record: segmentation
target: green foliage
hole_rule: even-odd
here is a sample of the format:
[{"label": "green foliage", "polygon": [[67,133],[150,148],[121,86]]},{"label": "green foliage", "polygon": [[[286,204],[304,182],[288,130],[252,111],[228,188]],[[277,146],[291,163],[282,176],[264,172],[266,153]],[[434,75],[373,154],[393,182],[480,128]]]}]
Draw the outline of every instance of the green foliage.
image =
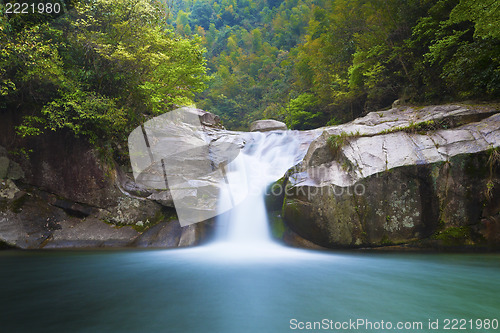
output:
[{"label": "green foliage", "polygon": [[432,131],[442,129],[446,129],[452,127],[448,120],[444,119],[438,120],[431,120],[420,122],[410,122],[410,124],[406,126],[396,127],[386,130],[382,131],[381,134],[386,134],[398,132],[415,133],[424,134],[429,131]]},{"label": "green foliage", "polygon": [[38,135],[47,130],[65,130],[86,138],[92,143],[101,147],[124,140],[131,129],[146,117],[168,111],[177,105],[193,105],[193,97],[205,89],[206,71],[205,49],[200,46],[201,41],[199,37],[182,38],[177,35],[166,25],[164,8],[146,0],[83,0],[74,4],[74,9],[63,16],[42,20],[26,19],[20,25],[17,16],[0,19],[0,40],[3,46],[0,52],[0,92],[3,97],[1,107],[20,110],[25,120],[17,129],[22,136]]},{"label": "green foliage", "polygon": [[287,109],[288,113],[286,119],[288,127],[294,129],[310,129],[321,126],[321,123],[317,119],[322,115],[316,110],[317,100],[314,95],[308,93],[300,94],[297,98],[290,100]]},{"label": "green foliage", "polygon": [[342,131],[340,135],[331,135],[327,140],[327,144],[330,149],[331,152],[334,157],[337,157],[341,149],[346,143],[350,135]]},{"label": "green foliage", "polygon": [[[115,136],[124,129],[126,122],[126,113],[124,109],[117,107],[115,100],[97,94],[93,92],[85,92],[77,90],[63,95],[62,97],[47,104],[43,107],[41,113],[46,126],[53,131],[64,128],[71,130],[77,137],[81,135],[86,136],[92,144],[97,144],[100,138],[105,137],[111,139],[119,139]],[[112,129],[113,133],[108,132]],[[42,122],[40,118],[37,121]]]},{"label": "green foliage", "polygon": [[[251,121],[261,118],[273,118],[286,121],[289,98],[288,92],[292,89],[293,66],[296,55],[295,47],[300,43],[301,36],[305,33],[313,0],[259,1],[201,0],[194,2],[179,2],[174,10],[174,15],[169,21],[177,31],[185,28],[186,17],[192,33],[200,36],[202,43],[207,49],[207,58],[212,77],[207,90],[197,95],[196,102],[198,106],[220,115],[227,128],[246,130]],[[299,93],[291,96],[299,96]]]},{"label": "green foliage", "polygon": [[325,124],[328,126],[335,126],[341,124],[341,122],[337,119],[334,117],[333,117]]},{"label": "green foliage", "polygon": [[[67,8],[74,7],[63,16],[0,16],[0,107],[16,108],[26,115],[26,122],[18,129],[25,135],[37,134],[48,128],[66,128],[79,135],[107,140],[122,136],[144,117],[168,111],[176,105],[194,104],[219,115],[227,128],[245,130],[251,121],[261,118],[272,118],[287,122],[291,128],[306,129],[350,120],[369,111],[390,107],[393,101],[400,98],[417,103],[437,103],[468,99],[494,99],[500,97],[500,13],[498,1],[450,0],[266,0],[192,0],[188,1],[110,0],[66,1]],[[79,102],[91,109],[83,111],[76,106]],[[91,102],[101,101],[106,107],[98,107]]]},{"label": "green foliage", "polygon": [[[309,128],[324,125],[328,120],[347,121],[366,112],[389,107],[395,99],[403,98],[409,102],[436,103],[467,99],[493,99],[500,95],[500,54],[498,29],[499,9],[498,1],[448,0],[397,0],[379,1],[345,0],[288,0],[272,3],[247,1],[243,2],[225,1],[216,4],[215,0],[199,0],[191,7],[186,5],[179,8],[190,15],[191,28],[199,34],[208,50],[209,59],[208,64],[214,76],[208,91],[198,96],[201,106],[221,115],[229,127],[245,129],[247,123],[258,118],[270,117],[286,121],[292,128]],[[196,25],[206,13],[214,23],[206,30],[206,22],[199,30]],[[205,10],[203,16],[197,6],[209,3],[214,11]]]},{"label": "green foliage", "polygon": [[62,60],[57,51],[44,37],[49,25],[45,24],[30,27],[14,35],[9,32],[10,27],[7,21],[4,20],[0,29],[0,40],[3,46],[0,52],[0,90],[4,100],[1,106],[5,107],[8,100],[15,96],[21,98],[29,97],[34,102],[39,102],[44,103],[57,94],[57,89],[64,85],[63,65]]},{"label": "green foliage", "polygon": [[500,25],[500,3],[496,0],[483,0],[479,1],[473,0],[461,0],[457,6],[452,11],[450,17],[451,21],[456,23],[464,21],[469,21],[474,22],[475,28],[474,36],[481,38],[493,37],[494,38],[500,38],[500,32],[498,28]]},{"label": "green foliage", "polygon": [[443,71],[441,75],[450,88],[457,92],[456,95],[461,99],[484,98],[488,98],[488,96],[500,96],[500,40],[491,39],[480,39],[459,45],[455,53],[443,67]]},{"label": "green foliage", "polygon": [[444,230],[437,233],[433,236],[433,239],[441,240],[444,245],[451,246],[458,246],[467,244],[470,240],[471,236],[470,227],[465,226],[463,227],[450,227]]},{"label": "green foliage", "polygon": [[384,246],[389,246],[394,245],[394,242],[390,240],[390,238],[386,235],[384,234],[381,240],[380,239],[380,244]]}]

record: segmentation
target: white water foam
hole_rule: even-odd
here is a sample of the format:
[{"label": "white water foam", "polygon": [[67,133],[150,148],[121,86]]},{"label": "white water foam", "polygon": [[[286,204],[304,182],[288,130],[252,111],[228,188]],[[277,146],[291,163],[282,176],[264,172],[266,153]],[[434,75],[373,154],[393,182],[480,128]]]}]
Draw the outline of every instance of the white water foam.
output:
[{"label": "white water foam", "polygon": [[236,200],[233,195],[248,194],[246,198],[231,210],[217,217],[217,231],[214,241],[203,249],[210,250],[211,255],[222,256],[227,259],[284,257],[288,255],[296,257],[299,253],[277,243],[272,239],[269,228],[269,223],[264,201],[264,196],[267,188],[274,182],[281,178],[289,168],[301,161],[305,153],[301,146],[302,142],[298,138],[298,132],[290,131],[275,131],[264,133],[244,133],[246,144],[239,156],[228,165],[227,178],[229,190],[220,194],[219,206],[222,212]]}]

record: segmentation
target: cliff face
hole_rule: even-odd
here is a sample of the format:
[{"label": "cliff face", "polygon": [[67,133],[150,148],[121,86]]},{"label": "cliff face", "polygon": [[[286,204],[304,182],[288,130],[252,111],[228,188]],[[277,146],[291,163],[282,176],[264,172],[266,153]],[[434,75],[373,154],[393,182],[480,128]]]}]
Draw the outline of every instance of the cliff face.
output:
[{"label": "cliff face", "polygon": [[[211,221],[187,227],[180,227],[169,192],[149,189],[134,182],[132,175],[125,167],[120,167],[110,162],[104,162],[98,155],[97,151],[83,141],[62,133],[49,133],[18,144],[27,150],[32,150],[28,158],[9,154],[6,149],[0,146],[0,247],[35,248],[110,247],[168,247],[191,246],[197,244],[210,234]],[[218,117],[200,110],[193,110],[199,114],[201,123],[217,133],[223,132]],[[0,137],[0,142],[7,146],[10,141],[18,140],[12,131]],[[3,123],[0,127],[13,128],[14,124]]]},{"label": "cliff face", "polygon": [[500,187],[499,183],[500,143],[500,115],[498,109],[490,107],[471,107],[448,105],[420,108],[399,108],[373,113],[347,124],[323,129],[323,134],[312,142],[303,161],[288,172],[283,215],[288,226],[298,234],[308,240],[325,247],[366,247],[402,244],[412,244],[422,246],[498,246],[500,242]]}]

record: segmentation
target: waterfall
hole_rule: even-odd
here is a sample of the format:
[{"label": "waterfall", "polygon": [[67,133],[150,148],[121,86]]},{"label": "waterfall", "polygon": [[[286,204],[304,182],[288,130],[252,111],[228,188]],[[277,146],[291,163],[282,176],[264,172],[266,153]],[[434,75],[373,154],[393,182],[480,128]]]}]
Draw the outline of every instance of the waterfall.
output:
[{"label": "waterfall", "polygon": [[161,190],[167,189],[175,206],[181,227],[216,217],[217,230],[214,242],[206,245],[213,249],[217,255],[255,253],[256,249],[278,247],[271,238],[264,198],[269,185],[284,176],[285,172],[303,159],[311,142],[321,134],[322,130],[298,131],[240,132],[207,129],[201,124],[199,111],[187,108],[181,108],[154,118],[133,130],[128,141],[132,168],[136,182],[146,187]]},{"label": "waterfall", "polygon": [[214,241],[217,246],[229,247],[233,250],[238,249],[247,249],[253,252],[275,246],[270,235],[268,219],[264,202],[264,195],[269,185],[282,177],[288,169],[300,161],[305,153],[305,149],[301,149],[302,140],[299,132],[289,131],[243,133],[246,144],[241,153],[228,165],[226,179],[230,190],[221,192],[219,203],[220,210],[224,211],[236,201],[232,196],[237,195],[247,195],[244,199],[232,209],[217,217],[217,226],[218,230]]}]

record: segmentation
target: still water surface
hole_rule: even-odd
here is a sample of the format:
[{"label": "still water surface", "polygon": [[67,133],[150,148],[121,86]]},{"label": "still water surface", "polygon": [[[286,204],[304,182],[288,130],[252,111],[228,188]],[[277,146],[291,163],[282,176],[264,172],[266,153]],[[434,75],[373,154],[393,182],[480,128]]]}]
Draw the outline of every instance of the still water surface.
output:
[{"label": "still water surface", "polygon": [[[263,253],[252,258],[222,257],[220,251],[207,247],[180,250],[41,252],[0,251],[0,332],[291,332],[290,320],[306,321],[364,319],[374,321],[422,321],[425,329],[429,319],[462,318],[500,318],[500,255],[452,255],[408,254],[322,253],[284,248],[269,256]],[[362,333],[370,330],[358,329]]]}]

